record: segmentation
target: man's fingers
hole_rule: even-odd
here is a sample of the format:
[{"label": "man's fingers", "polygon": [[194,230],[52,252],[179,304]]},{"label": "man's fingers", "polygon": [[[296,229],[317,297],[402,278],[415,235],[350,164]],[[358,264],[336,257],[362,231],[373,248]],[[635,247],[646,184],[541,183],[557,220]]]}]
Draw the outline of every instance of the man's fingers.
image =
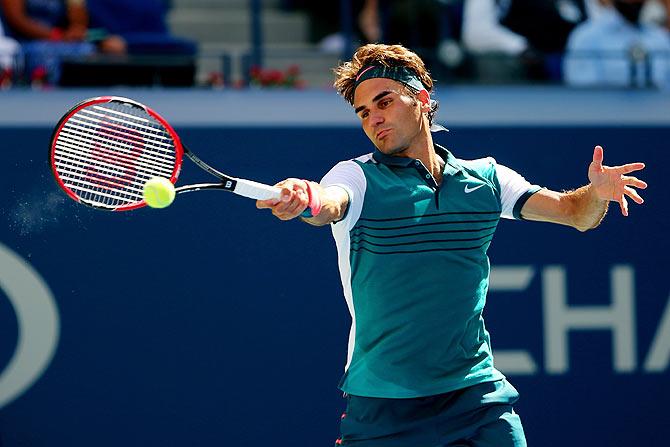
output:
[{"label": "man's fingers", "polygon": [[602,163],[604,156],[604,152],[602,147],[598,145],[599,146],[595,146],[593,154],[593,158],[592,162],[597,166],[599,167],[603,164]]},{"label": "man's fingers", "polygon": [[648,185],[647,184],[647,183],[635,177],[631,176],[622,176],[621,178],[625,184],[631,186],[642,189],[646,189]]},{"label": "man's fingers", "polygon": [[291,199],[291,194],[292,194],[290,190],[282,186],[282,188],[279,199],[275,199],[259,200],[256,201],[256,207],[259,209],[273,209],[273,212],[276,211],[276,207],[280,204],[289,202]]},{"label": "man's fingers", "polygon": [[260,200],[255,203],[258,209],[271,209],[274,216],[282,220],[290,220],[300,215],[308,204],[309,199],[304,180],[290,178],[274,184],[276,187],[281,188],[280,199]]},{"label": "man's fingers", "polygon": [[257,200],[256,203],[256,207],[259,209],[267,209],[272,208],[278,203],[277,199],[269,199],[267,200]]},{"label": "man's fingers", "polygon": [[280,196],[280,201],[283,202],[290,202],[292,198],[293,194],[292,190],[285,186],[285,187],[282,188]]},{"label": "man's fingers", "polygon": [[294,218],[301,214],[307,205],[308,199],[305,191],[299,189],[294,191],[282,191],[281,200],[271,207],[274,215],[281,220],[289,220]]},{"label": "man's fingers", "polygon": [[281,214],[286,213],[291,206],[293,202],[295,194],[293,192],[283,189],[281,195],[279,202],[273,207],[273,212],[276,214]]},{"label": "man's fingers", "polygon": [[618,171],[622,174],[626,174],[643,169],[645,168],[645,164],[641,162],[634,162],[636,163],[631,163],[619,166],[612,168]]},{"label": "man's fingers", "polygon": [[625,199],[625,195],[622,195],[620,200],[617,202],[619,202],[622,214],[627,217],[628,215],[628,203],[626,197]]},{"label": "man's fingers", "polygon": [[296,209],[300,206],[301,201],[299,192],[296,191],[291,194],[288,201],[283,201],[276,208],[278,213],[286,214],[290,214],[294,213]]},{"label": "man's fingers", "polygon": [[625,187],[624,188],[624,192],[627,196],[631,198],[638,204],[642,204],[645,200],[632,188],[627,186]]}]

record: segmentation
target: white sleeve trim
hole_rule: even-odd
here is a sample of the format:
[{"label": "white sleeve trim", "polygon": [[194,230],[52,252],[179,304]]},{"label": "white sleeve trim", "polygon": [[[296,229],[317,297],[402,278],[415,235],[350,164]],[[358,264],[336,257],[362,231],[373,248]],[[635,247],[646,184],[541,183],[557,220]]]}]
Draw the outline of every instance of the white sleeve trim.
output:
[{"label": "white sleeve trim", "polygon": [[501,217],[509,219],[515,219],[514,212],[515,205],[519,199],[531,190],[536,187],[529,182],[517,172],[503,165],[496,164],[496,171],[501,191],[501,206],[502,208]]},{"label": "white sleeve trim", "polygon": [[336,186],[345,190],[350,198],[344,219],[332,225],[345,229],[349,231],[353,228],[360,216],[362,211],[366,187],[366,180],[362,169],[355,161],[349,160],[338,163],[321,179],[320,185],[325,188]]}]

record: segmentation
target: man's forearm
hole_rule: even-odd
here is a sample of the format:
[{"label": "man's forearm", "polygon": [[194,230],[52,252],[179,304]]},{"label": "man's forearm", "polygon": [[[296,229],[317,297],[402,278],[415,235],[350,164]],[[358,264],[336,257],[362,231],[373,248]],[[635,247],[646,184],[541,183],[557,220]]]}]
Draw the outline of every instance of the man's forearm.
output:
[{"label": "man's forearm", "polygon": [[321,210],[317,216],[309,218],[301,217],[301,220],[311,225],[318,226],[326,225],[341,220],[344,216],[348,203],[349,197],[344,189],[337,187],[323,188],[317,184],[313,184],[317,192],[320,196],[321,202]]}]

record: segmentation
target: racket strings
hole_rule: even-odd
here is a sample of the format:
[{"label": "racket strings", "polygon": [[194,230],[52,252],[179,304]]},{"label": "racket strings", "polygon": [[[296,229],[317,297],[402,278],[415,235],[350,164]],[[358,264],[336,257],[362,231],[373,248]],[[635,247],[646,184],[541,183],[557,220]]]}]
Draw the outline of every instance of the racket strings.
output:
[{"label": "racket strings", "polygon": [[84,133],[80,134],[66,134],[61,136],[60,141],[63,149],[69,149],[75,153],[80,153],[85,150],[89,150],[88,154],[93,156],[98,152],[116,160],[121,164],[125,163],[128,164],[146,168],[146,172],[151,173],[157,170],[163,170],[168,176],[172,171],[172,166],[165,163],[157,163],[152,159],[148,157],[143,160],[133,159],[133,154],[124,150],[122,147],[114,147],[110,145],[104,145],[97,142],[91,142]]},{"label": "racket strings", "polygon": [[[72,117],[64,127],[64,131],[71,131],[76,134],[85,134],[87,137],[96,139],[104,144],[106,139],[115,141],[122,148],[126,148],[132,150],[139,145],[144,145],[152,150],[152,158],[156,158],[160,161],[165,161],[171,158],[167,148],[155,146],[139,139],[133,135],[125,134],[112,128],[112,123],[100,121],[89,122]],[[94,135],[90,134],[91,126],[99,125],[99,127]]]},{"label": "racket strings", "polygon": [[141,108],[115,102],[85,107],[68,118],[55,140],[54,151],[55,170],[65,186],[81,199],[93,205],[112,209],[141,202],[143,185],[149,179],[156,176],[171,177],[175,168],[176,156],[173,138],[163,125]]},{"label": "racket strings", "polygon": [[[158,129],[139,124],[135,125],[132,121],[128,121],[129,116],[132,120],[133,116],[124,113],[108,114],[96,112],[88,109],[85,109],[80,112],[84,112],[90,121],[104,121],[111,123],[115,121],[119,123],[128,125],[128,124],[136,126],[136,129],[140,129],[145,132],[143,136],[146,139],[150,139],[159,145],[163,145],[166,150],[171,150],[172,144],[172,138],[164,135],[162,127],[160,128],[158,134],[154,132]],[[139,137],[136,133],[126,133],[125,135],[135,138]],[[118,126],[117,130],[121,133],[126,130],[122,126]],[[95,106],[95,110],[104,110],[99,106]],[[147,137],[154,137],[152,139]]]}]

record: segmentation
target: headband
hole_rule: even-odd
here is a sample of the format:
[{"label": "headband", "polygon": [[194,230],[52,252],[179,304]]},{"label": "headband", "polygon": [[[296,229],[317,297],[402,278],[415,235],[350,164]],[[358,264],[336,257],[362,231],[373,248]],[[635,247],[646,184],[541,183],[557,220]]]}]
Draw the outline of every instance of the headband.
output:
[{"label": "headband", "polygon": [[374,78],[388,78],[404,84],[409,87],[417,91],[428,90],[419,79],[416,73],[412,70],[403,66],[392,66],[368,65],[361,68],[356,76],[355,81],[354,91],[363,81]]}]

